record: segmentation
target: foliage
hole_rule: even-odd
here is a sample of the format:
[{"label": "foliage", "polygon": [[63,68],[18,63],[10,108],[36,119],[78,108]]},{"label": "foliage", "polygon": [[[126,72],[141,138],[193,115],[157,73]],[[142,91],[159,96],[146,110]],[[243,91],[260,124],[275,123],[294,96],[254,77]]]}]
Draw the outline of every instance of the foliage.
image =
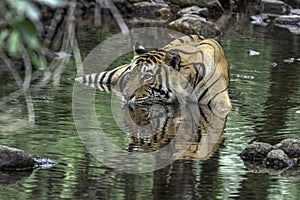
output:
[{"label": "foliage", "polygon": [[4,0],[0,2],[0,48],[2,49],[13,57],[18,57],[24,53],[28,54],[34,66],[40,69],[46,69],[46,63],[44,59],[39,55],[42,49],[41,36],[43,29],[41,21],[41,14],[39,6],[45,5],[49,6],[53,8],[65,5],[67,1],[61,0],[31,0],[33,1],[25,0]]}]

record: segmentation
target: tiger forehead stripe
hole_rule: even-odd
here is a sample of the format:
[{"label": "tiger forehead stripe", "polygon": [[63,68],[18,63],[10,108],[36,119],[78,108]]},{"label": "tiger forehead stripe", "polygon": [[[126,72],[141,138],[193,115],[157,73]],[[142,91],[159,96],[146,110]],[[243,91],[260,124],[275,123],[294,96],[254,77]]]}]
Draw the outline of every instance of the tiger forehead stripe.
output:
[{"label": "tiger forehead stripe", "polygon": [[153,62],[162,62],[162,57],[165,55],[163,54],[150,53],[148,54],[142,55],[136,59],[135,63],[138,64],[148,63]]}]

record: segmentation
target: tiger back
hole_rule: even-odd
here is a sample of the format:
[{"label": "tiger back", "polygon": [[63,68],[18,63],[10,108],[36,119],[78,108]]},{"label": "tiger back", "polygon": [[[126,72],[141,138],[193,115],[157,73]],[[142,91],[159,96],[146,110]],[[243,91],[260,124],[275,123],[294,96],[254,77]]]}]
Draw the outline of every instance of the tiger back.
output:
[{"label": "tiger back", "polygon": [[230,110],[231,106],[228,94],[229,78],[229,74],[228,64],[222,48],[219,43],[212,39],[205,39],[197,35],[184,36],[171,42],[162,49],[147,51],[139,44],[135,46],[135,55],[130,63],[112,70],[84,76],[76,79],[85,85],[97,84],[99,89],[107,91],[116,91],[122,94],[123,100],[129,103],[137,104],[158,103],[175,103],[192,94],[194,95],[199,104],[208,105],[223,110]]}]

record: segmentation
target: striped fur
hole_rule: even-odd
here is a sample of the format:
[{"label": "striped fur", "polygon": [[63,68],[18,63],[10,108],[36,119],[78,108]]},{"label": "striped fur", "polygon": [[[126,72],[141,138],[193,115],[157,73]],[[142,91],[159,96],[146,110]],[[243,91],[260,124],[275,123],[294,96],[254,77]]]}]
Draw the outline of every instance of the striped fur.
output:
[{"label": "striped fur", "polygon": [[112,70],[84,76],[76,79],[82,83],[90,86],[94,86],[105,91],[116,91],[122,94],[124,101],[143,104],[154,103],[165,103],[184,102],[193,95],[192,100],[196,100],[200,104],[202,104],[229,110],[231,106],[228,94],[229,77],[228,74],[228,64],[221,46],[214,39],[205,39],[197,35],[191,35],[182,37],[173,41],[162,49],[147,52],[139,43],[135,47],[135,54],[130,64],[124,65]]}]

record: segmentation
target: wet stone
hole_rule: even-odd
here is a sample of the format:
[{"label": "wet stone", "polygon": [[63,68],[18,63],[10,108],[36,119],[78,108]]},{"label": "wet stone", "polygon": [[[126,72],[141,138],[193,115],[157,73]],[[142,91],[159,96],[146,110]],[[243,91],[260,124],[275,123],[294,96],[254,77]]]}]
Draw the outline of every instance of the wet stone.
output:
[{"label": "wet stone", "polygon": [[288,157],[293,158],[299,158],[300,156],[300,140],[294,139],[286,139],[282,141],[274,146],[277,149],[279,149],[285,152],[285,155],[286,153]]},{"label": "wet stone", "polygon": [[270,21],[271,21],[268,15],[264,14],[259,14],[261,15],[256,15],[250,16],[251,24],[263,26],[265,26],[269,25]]},{"label": "wet stone", "polygon": [[267,167],[271,167],[277,169],[282,169],[286,168],[291,167],[295,164],[293,162],[284,152],[283,150],[277,149],[278,150],[273,150],[269,152],[263,162],[263,164],[267,166]]},{"label": "wet stone", "polygon": [[212,7],[217,8],[223,10],[222,6],[218,0],[168,0],[170,3],[179,5],[182,9],[183,8],[196,5],[202,7]]},{"label": "wet stone", "polygon": [[[136,17],[140,17],[156,19],[158,16],[159,18],[161,14],[166,13],[166,10],[170,10],[169,6],[168,4],[151,2],[139,2],[133,4],[134,6],[134,12]],[[169,11],[167,15],[170,15],[170,11]],[[162,11],[163,9],[164,11],[164,12]]]},{"label": "wet stone", "polygon": [[259,142],[248,145],[240,154],[240,157],[245,160],[260,161],[262,161],[266,156],[273,148],[273,146],[267,143],[266,143]]},{"label": "wet stone", "polygon": [[53,167],[56,163],[48,158],[41,157],[37,156],[33,156],[19,149],[9,147],[1,145],[0,146],[0,170],[6,171],[17,171],[32,170],[37,168],[41,169],[42,168],[44,169]]},{"label": "wet stone", "polygon": [[167,27],[174,30],[187,34],[193,34],[197,33],[206,37],[214,37],[220,35],[221,33],[220,29],[213,23],[197,15],[185,15],[180,18],[176,20],[169,23]]},{"label": "wet stone", "polygon": [[292,26],[299,27],[300,25],[300,15],[283,15],[278,17],[274,20],[274,24],[279,27],[286,28],[288,28]]},{"label": "wet stone", "polygon": [[35,165],[34,161],[30,155],[23,151],[18,149],[4,146],[0,145],[0,169],[3,170],[28,170],[33,169]]},{"label": "wet stone", "polygon": [[286,15],[289,14],[292,9],[292,7],[284,2],[283,1],[275,0],[262,0],[260,4],[260,13],[265,13],[269,15],[270,16]]},{"label": "wet stone", "polygon": [[187,14],[192,14],[197,15],[201,17],[208,17],[209,13],[207,8],[201,8],[197,6],[193,6],[185,8],[182,9],[177,13],[180,17]]}]

